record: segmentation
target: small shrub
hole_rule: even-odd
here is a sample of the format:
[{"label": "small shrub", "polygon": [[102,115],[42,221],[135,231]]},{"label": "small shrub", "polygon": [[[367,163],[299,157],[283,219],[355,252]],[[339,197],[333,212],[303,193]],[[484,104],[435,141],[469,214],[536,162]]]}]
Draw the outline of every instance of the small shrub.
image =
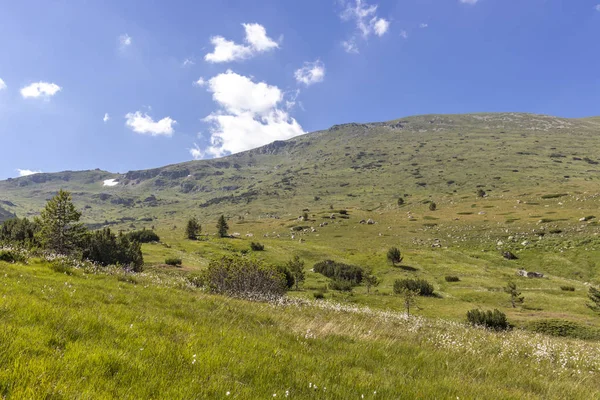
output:
[{"label": "small shrub", "polygon": [[544,199],[553,199],[562,197],[567,196],[569,195],[565,193],[560,193],[562,194],[550,194],[542,195],[541,198]]},{"label": "small shrub", "polygon": [[532,321],[527,327],[535,332],[552,336],[578,338],[576,339],[598,340],[600,337],[600,330],[597,328],[581,325],[571,321],[556,319],[548,319],[544,320]]},{"label": "small shrub", "polygon": [[332,290],[344,291],[348,291],[346,292],[352,291],[353,286],[354,286],[352,281],[340,279],[333,279],[328,287]]},{"label": "small shrub", "polygon": [[361,284],[363,277],[363,269],[359,267],[329,260],[325,260],[317,263],[314,266],[314,271],[335,280],[348,281],[355,285]]},{"label": "small shrub", "polygon": [[141,230],[137,231],[130,232],[125,235],[130,241],[136,241],[140,243],[160,242],[160,238],[154,231],[150,230]]},{"label": "small shrub", "polygon": [[168,258],[166,259],[165,260],[165,264],[169,265],[174,266],[180,267],[182,264],[182,260],[179,258]]},{"label": "small shrub", "polygon": [[318,300],[323,299],[325,298],[325,294],[321,291],[317,291],[319,292],[313,292],[313,295],[314,299]]},{"label": "small shrub", "polygon": [[431,202],[430,204],[429,202],[429,210],[432,211],[436,211],[437,207],[437,206],[435,202]]},{"label": "small shrub", "polygon": [[256,251],[264,251],[264,245],[257,242],[251,242],[250,246],[251,250]]},{"label": "small shrub", "polygon": [[460,280],[458,276],[446,276],[445,278],[446,282],[459,282]]},{"label": "small shrub", "polygon": [[561,290],[566,291],[571,291],[571,292],[575,291],[575,288],[572,286],[560,286]]},{"label": "small shrub", "polygon": [[72,275],[73,273],[73,268],[71,264],[67,259],[59,258],[51,262],[49,266],[52,271],[59,273],[63,273],[68,275]]},{"label": "small shrub", "polygon": [[467,312],[467,319],[472,325],[485,327],[489,329],[498,330],[505,330],[509,328],[509,325],[506,318],[505,314],[496,309],[492,311],[488,310],[487,311],[483,311],[479,309],[473,309]]},{"label": "small shrub", "polygon": [[287,289],[291,289],[294,285],[295,284],[295,280],[294,276],[292,272],[287,266],[283,265],[279,265],[277,268],[278,272],[282,274],[284,276],[285,280],[285,285]]},{"label": "small shrub", "polygon": [[198,288],[204,286],[204,280],[202,275],[198,274],[191,274],[186,277],[187,281],[193,286]]},{"label": "small shrub", "polygon": [[347,215],[348,213],[348,211],[344,209],[340,210],[339,209],[339,214],[343,215]]},{"label": "small shrub", "polygon": [[227,295],[236,297],[263,296],[282,296],[286,290],[286,276],[276,268],[265,264],[258,260],[239,257],[223,257],[223,258],[211,261],[204,273],[204,280],[205,284],[210,291],[214,293]]},{"label": "small shrub", "polygon": [[26,263],[27,259],[27,257],[18,251],[16,250],[0,250],[0,261],[2,261],[12,263]]},{"label": "small shrub", "polygon": [[394,293],[399,294],[406,290],[418,292],[420,296],[429,296],[433,295],[434,291],[434,286],[425,280],[421,279],[399,279],[394,281],[394,285],[393,287]]}]

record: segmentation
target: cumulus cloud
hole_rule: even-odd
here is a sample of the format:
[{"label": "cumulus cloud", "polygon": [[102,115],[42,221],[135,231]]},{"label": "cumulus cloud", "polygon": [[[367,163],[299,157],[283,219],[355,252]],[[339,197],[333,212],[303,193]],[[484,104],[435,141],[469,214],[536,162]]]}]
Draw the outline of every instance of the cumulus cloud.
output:
[{"label": "cumulus cloud", "polygon": [[119,182],[115,179],[108,179],[103,181],[103,186],[113,187],[114,186],[118,185]]},{"label": "cumulus cloud", "polygon": [[129,113],[125,115],[126,121],[126,125],[132,130],[137,133],[144,134],[148,134],[152,136],[171,136],[174,132],[173,126],[177,122],[169,117],[166,117],[158,121],[154,121],[151,116],[145,113],[143,114],[139,111],[133,113]]},{"label": "cumulus cloud", "polygon": [[473,5],[477,3],[480,0],[459,0],[460,3],[465,4],[469,4]]},{"label": "cumulus cloud", "polygon": [[426,23],[422,23],[418,26],[423,29],[423,28],[427,28],[428,26],[428,24]]},{"label": "cumulus cloud", "polygon": [[218,157],[251,149],[270,143],[276,140],[285,140],[304,133],[297,121],[288,114],[287,110],[279,108],[285,97],[278,87],[270,85],[264,82],[255,82],[250,78],[228,70],[210,79],[207,83],[207,90],[212,93],[213,100],[220,106],[218,110],[205,117],[204,121],[211,125],[211,131],[210,146],[203,152],[197,147],[190,150],[191,155],[200,157],[204,154]]},{"label": "cumulus cloud", "polygon": [[132,38],[126,33],[121,35],[118,37],[119,45],[120,50],[124,50],[130,46],[132,45]]},{"label": "cumulus cloud", "polygon": [[325,71],[325,67],[323,63],[319,60],[313,62],[305,62],[302,68],[295,71],[295,78],[298,83],[302,83],[308,86],[320,82],[324,81]]},{"label": "cumulus cloud", "polygon": [[203,86],[207,83],[206,82],[203,77],[200,77],[198,80],[193,82],[193,85],[196,86]]},{"label": "cumulus cloud", "polygon": [[17,171],[20,177],[28,176],[31,175],[43,172],[39,170],[20,169],[17,169]]},{"label": "cumulus cloud", "polygon": [[390,23],[390,22],[382,18],[378,19],[377,19],[373,26],[374,31],[377,36],[383,36],[387,31],[389,27]]},{"label": "cumulus cloud", "polygon": [[0,78],[0,90],[6,89],[7,87],[6,83]]},{"label": "cumulus cloud", "polygon": [[108,113],[105,113],[103,118],[103,122],[105,123],[109,121],[110,117]]},{"label": "cumulus cloud", "polygon": [[279,47],[279,44],[267,36],[265,28],[261,25],[256,23],[250,24],[242,24],[245,30],[245,44],[238,44],[233,41],[228,40],[221,36],[215,36],[211,38],[211,42],[214,46],[214,51],[205,55],[205,60],[212,63],[218,63],[234,61],[238,61],[250,58],[256,55]]},{"label": "cumulus cloud", "polygon": [[53,96],[57,93],[63,88],[54,83],[41,82],[33,83],[20,89],[20,92],[23,98],[37,98],[41,97],[47,99]]}]

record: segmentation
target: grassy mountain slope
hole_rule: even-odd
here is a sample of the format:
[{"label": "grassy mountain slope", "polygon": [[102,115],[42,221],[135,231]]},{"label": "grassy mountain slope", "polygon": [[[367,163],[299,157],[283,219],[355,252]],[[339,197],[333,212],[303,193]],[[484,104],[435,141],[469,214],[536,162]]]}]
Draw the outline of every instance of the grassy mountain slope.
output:
[{"label": "grassy mountain slope", "polygon": [[[212,258],[248,250],[251,241],[261,241],[267,250],[253,255],[278,265],[296,254],[306,261],[307,280],[302,290],[291,295],[310,299],[315,291],[326,291],[326,298],[384,309],[402,310],[402,301],[392,294],[393,281],[400,278],[423,278],[433,283],[441,298],[422,298],[420,315],[463,321],[467,310],[478,307],[502,309],[516,325],[531,329],[536,322],[560,319],[574,323],[577,337],[600,338],[600,319],[586,306],[588,285],[600,283],[599,195],[598,118],[570,119],[516,113],[431,116],[405,118],[383,123],[342,125],[217,160],[195,161],[149,170],[115,174],[98,170],[37,175],[0,182],[0,200],[11,203],[5,208],[21,216],[37,214],[48,198],[61,188],[71,190],[86,222],[95,227],[107,226],[125,230],[155,227],[162,243],[142,246],[147,268],[160,268],[166,257],[183,258],[184,272],[204,268]],[[382,283],[369,295],[361,285],[349,295],[327,289],[329,279],[310,271],[314,263],[328,258],[372,268]],[[204,227],[201,241],[184,240],[183,228],[187,217],[196,215]],[[508,280],[515,280],[526,299],[524,307],[512,308],[503,289]],[[219,239],[214,236],[216,219],[222,213],[227,216],[234,239]],[[384,258],[390,246],[399,246],[406,257],[401,267],[391,267]],[[545,273],[544,280],[516,277],[516,269]],[[502,251],[511,251],[520,259],[509,261],[501,256]],[[112,187],[102,186],[106,179],[117,179],[120,185]],[[460,282],[446,283],[446,275],[459,276]],[[487,197],[477,197],[477,189],[484,189]],[[307,210],[309,221],[297,220]],[[574,291],[563,291],[560,286],[572,286]],[[396,203],[400,196],[406,201],[401,207]],[[372,225],[358,223],[370,219],[376,222]],[[430,210],[432,200],[438,209]]]},{"label": "grassy mountain slope", "polygon": [[520,332],[498,334],[432,319],[416,318],[406,320],[400,313],[384,312],[320,301],[303,304],[277,305],[249,302],[207,295],[173,275],[146,273],[134,277],[120,273],[98,274],[76,270],[70,275],[52,271],[46,262],[33,259],[29,265],[0,263],[0,374],[0,395],[4,398],[55,398],[186,399],[225,398],[248,399],[282,397],[309,399],[475,398],[480,399],[586,399],[599,397],[600,348],[597,343],[551,338]]}]

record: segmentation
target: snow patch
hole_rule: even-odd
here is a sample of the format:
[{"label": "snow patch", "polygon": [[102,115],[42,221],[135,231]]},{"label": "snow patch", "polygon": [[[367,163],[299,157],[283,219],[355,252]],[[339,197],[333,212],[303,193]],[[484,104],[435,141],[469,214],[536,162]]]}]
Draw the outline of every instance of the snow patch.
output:
[{"label": "snow patch", "polygon": [[108,186],[110,187],[118,185],[118,181],[115,179],[108,179],[103,181],[103,186]]}]

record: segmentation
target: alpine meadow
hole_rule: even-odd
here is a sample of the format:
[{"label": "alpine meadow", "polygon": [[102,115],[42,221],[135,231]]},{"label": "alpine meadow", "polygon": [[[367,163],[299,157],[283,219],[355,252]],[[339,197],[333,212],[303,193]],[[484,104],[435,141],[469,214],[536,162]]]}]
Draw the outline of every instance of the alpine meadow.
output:
[{"label": "alpine meadow", "polygon": [[558,0],[308,0],[206,1],[26,0],[1,5],[0,19],[0,400],[190,399],[266,399],[331,400],[600,399],[600,61],[600,0],[569,2]]}]

